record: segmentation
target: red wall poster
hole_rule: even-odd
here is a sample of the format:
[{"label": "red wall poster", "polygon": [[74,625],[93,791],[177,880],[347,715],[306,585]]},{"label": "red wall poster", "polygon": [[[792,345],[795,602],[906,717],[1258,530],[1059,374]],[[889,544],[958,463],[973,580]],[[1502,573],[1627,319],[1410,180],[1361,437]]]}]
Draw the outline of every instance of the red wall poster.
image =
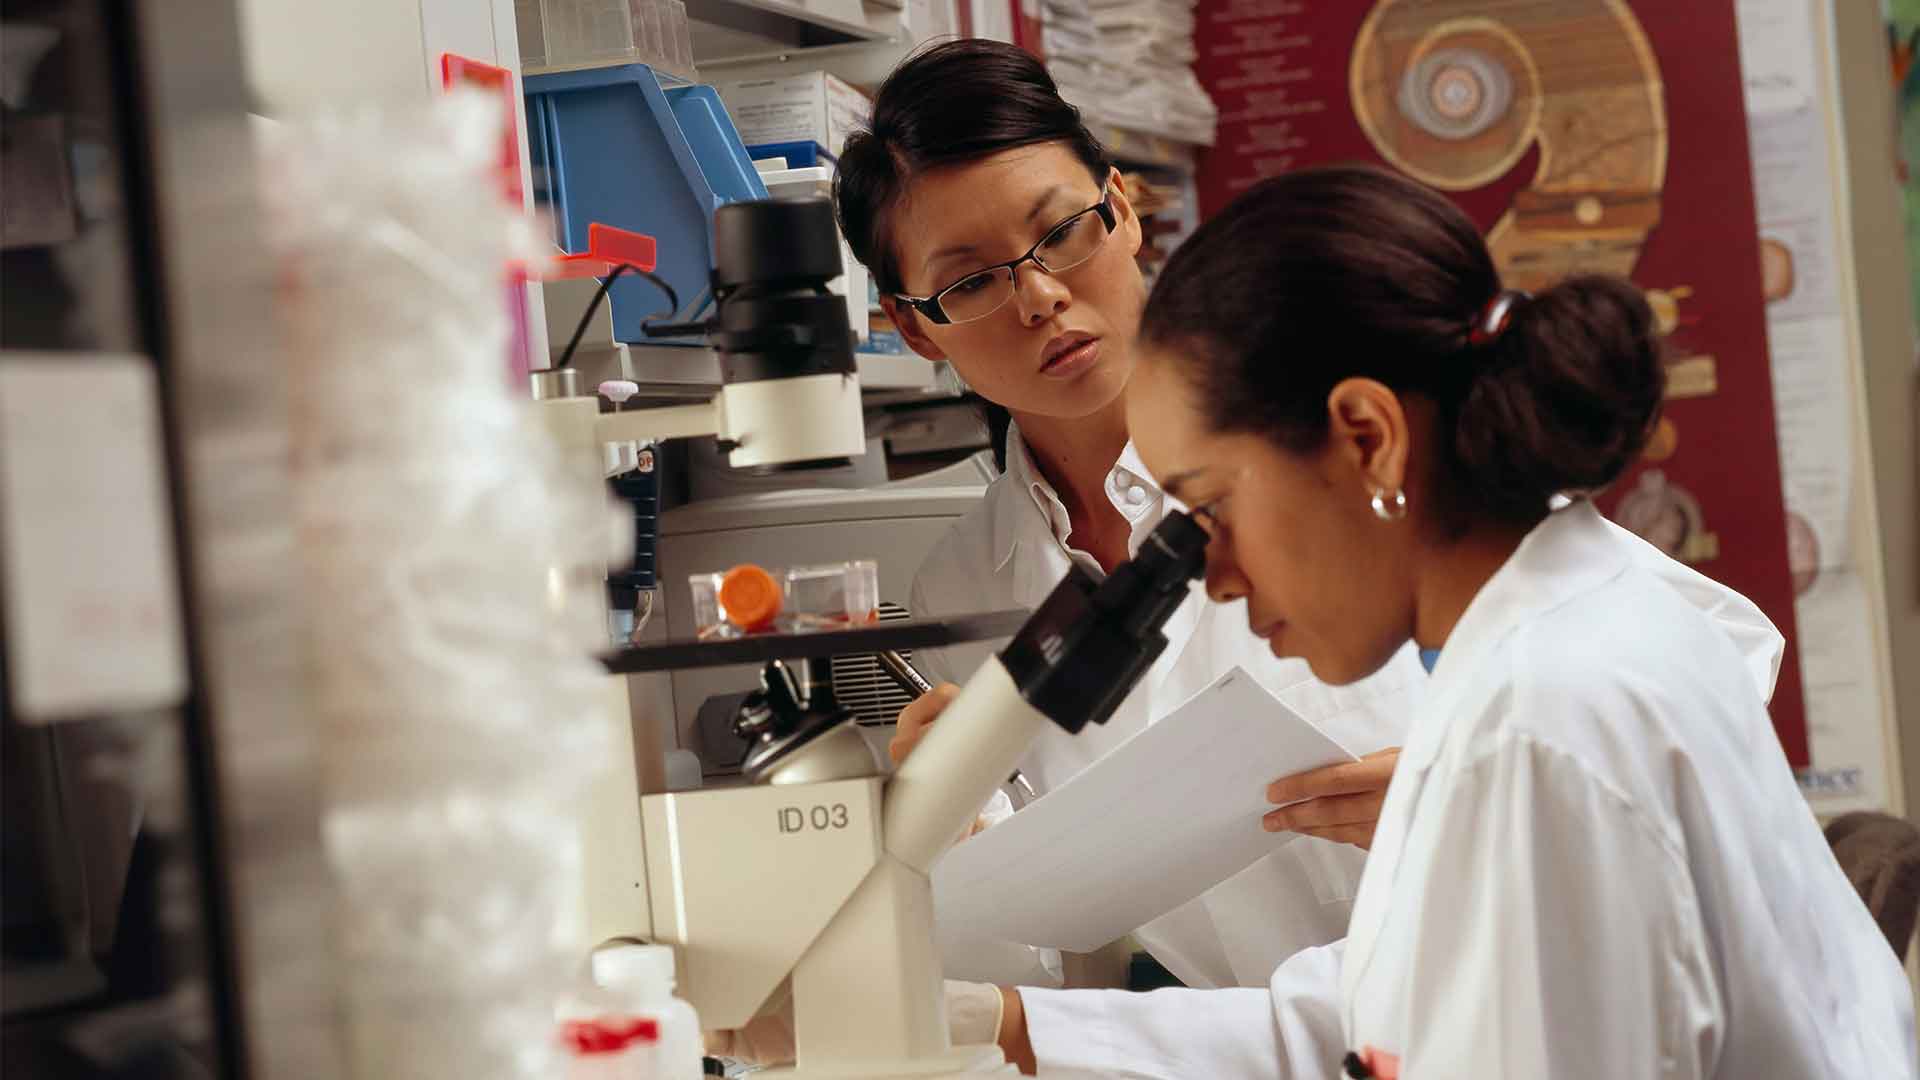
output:
[{"label": "red wall poster", "polygon": [[1317,164],[1364,161],[1390,166],[1451,195],[1483,228],[1509,287],[1537,290],[1574,271],[1624,274],[1646,289],[1671,346],[1668,409],[1644,460],[1599,501],[1609,515],[1673,555],[1753,599],[1788,637],[1788,651],[1771,709],[1781,740],[1795,768],[1808,765],[1808,753],[1768,352],[1745,104],[1733,0],[1204,0],[1198,16],[1199,73],[1221,112],[1216,145],[1198,172],[1202,213],[1210,213],[1263,177]]}]

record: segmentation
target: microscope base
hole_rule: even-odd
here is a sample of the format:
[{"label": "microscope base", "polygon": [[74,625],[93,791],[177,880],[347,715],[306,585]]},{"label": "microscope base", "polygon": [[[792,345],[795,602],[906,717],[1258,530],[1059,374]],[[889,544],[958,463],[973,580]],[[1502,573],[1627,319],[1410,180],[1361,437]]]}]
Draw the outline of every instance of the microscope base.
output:
[{"label": "microscope base", "polygon": [[1007,1063],[997,1047],[985,1045],[956,1047],[945,1056],[892,1063],[880,1062],[862,1062],[852,1070],[846,1067],[817,1069],[780,1069],[754,1073],[754,1080],[972,1080],[984,1076],[1018,1076],[1018,1069]]}]

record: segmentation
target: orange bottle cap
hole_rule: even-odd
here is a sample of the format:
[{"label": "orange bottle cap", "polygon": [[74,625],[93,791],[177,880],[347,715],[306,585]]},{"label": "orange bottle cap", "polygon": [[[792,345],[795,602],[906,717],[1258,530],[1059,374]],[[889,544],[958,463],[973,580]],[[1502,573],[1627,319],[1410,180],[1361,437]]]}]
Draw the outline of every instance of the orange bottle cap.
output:
[{"label": "orange bottle cap", "polygon": [[744,564],[730,569],[723,575],[719,592],[719,600],[728,620],[744,630],[756,630],[768,628],[780,612],[782,605],[782,589],[772,575],[758,565]]}]

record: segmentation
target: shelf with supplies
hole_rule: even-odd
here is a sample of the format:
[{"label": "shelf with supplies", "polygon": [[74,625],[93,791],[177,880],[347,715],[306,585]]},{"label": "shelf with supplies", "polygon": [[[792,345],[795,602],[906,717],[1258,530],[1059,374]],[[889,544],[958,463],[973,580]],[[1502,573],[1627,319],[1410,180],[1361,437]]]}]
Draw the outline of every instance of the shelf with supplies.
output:
[{"label": "shelf with supplies", "polygon": [[689,0],[688,11],[694,59],[699,66],[724,65],[796,51],[890,43],[902,37],[902,7],[894,0]]}]

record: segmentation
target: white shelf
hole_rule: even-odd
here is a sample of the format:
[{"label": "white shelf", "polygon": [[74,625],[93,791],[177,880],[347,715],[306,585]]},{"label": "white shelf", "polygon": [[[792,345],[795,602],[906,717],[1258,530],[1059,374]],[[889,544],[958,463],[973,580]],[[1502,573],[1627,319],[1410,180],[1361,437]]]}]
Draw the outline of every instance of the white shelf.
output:
[{"label": "white shelf", "polygon": [[[697,0],[701,9],[706,10],[727,6],[750,9],[779,17],[797,24],[842,35],[852,41],[882,41],[894,36],[891,28],[876,29],[866,21],[858,22],[828,13],[791,0]],[[875,4],[896,12],[900,10],[898,6],[890,4]],[[689,18],[699,18],[690,5]]]},{"label": "white shelf", "polygon": [[809,70],[824,70],[855,86],[876,86],[912,49],[904,40],[891,40],[807,47],[765,48],[697,60],[704,77],[717,77],[722,73],[729,79],[778,76]]},{"label": "white shelf", "polygon": [[738,66],[744,58],[756,60],[818,50],[883,46],[903,36],[903,15],[895,0],[690,0],[688,14],[696,67]]}]

